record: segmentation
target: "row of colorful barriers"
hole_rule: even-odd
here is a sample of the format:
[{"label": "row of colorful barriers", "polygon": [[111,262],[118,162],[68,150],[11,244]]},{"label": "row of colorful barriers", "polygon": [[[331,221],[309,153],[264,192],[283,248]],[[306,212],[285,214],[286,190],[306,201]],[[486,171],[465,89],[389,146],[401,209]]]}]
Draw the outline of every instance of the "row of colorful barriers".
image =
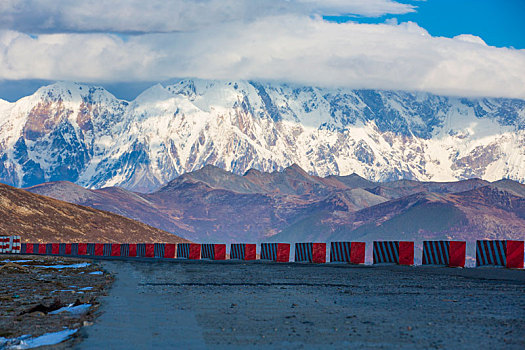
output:
[{"label": "row of colorful barriers", "polygon": [[[0,236],[0,253],[10,253],[75,256],[169,258],[220,260],[227,260],[226,244],[168,243],[142,243],[132,244],[98,243],[21,243],[20,236]],[[476,244],[476,266],[501,266],[509,268],[524,268],[524,241],[506,240],[478,240]],[[466,256],[466,241],[423,241],[422,264],[455,267],[464,267]],[[383,264],[414,265],[414,242],[406,241],[373,241],[373,264]],[[366,242],[330,242],[330,262],[365,264]],[[326,263],[327,243],[295,243],[295,262]],[[290,258],[291,243],[261,243],[260,260],[283,262],[289,262]],[[230,260],[257,260],[256,244],[235,243],[230,246]]]},{"label": "row of colorful barriers", "polygon": [[19,236],[0,236],[0,253],[14,253],[16,254],[21,252],[21,237]]}]

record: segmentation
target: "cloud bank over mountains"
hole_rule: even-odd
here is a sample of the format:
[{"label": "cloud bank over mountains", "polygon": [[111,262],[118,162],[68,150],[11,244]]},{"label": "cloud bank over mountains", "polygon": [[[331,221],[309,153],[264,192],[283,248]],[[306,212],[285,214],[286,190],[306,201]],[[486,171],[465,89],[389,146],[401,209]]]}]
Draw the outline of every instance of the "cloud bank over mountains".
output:
[{"label": "cloud bank over mountains", "polygon": [[169,0],[85,0],[81,1],[59,0],[4,0],[0,6],[0,28],[33,33],[94,32],[140,33],[190,31],[207,27],[213,27],[221,23],[236,21],[247,23],[262,18],[283,15],[311,16],[316,15],[337,15],[344,14],[374,17],[390,14],[403,14],[415,11],[414,6],[390,0]]},{"label": "cloud bank over mountains", "polygon": [[193,77],[207,79],[245,79],[279,81],[319,86],[427,91],[435,94],[525,98],[525,50],[487,46],[481,38],[467,34],[452,38],[434,37],[416,23],[391,21],[387,24],[336,23],[322,19],[325,15],[377,16],[406,13],[418,10],[411,5],[388,0],[322,1],[313,0],[265,1],[232,0],[170,1],[90,0],[81,2],[32,0],[6,0],[0,6],[0,80],[34,79],[80,81],[93,83],[149,81],[161,81],[176,77]]}]

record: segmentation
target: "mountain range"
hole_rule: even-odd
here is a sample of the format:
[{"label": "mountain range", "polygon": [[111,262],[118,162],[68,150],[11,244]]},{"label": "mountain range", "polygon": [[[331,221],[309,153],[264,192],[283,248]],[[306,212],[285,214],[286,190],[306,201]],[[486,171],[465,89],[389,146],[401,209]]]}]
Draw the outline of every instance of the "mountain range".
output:
[{"label": "mountain range", "polygon": [[136,192],[153,192],[179,176],[199,169],[208,164],[242,175],[252,168],[269,173],[285,169],[295,163],[309,174],[318,176],[358,174],[369,181],[380,182],[404,179],[423,181],[453,181],[479,178],[489,181],[505,178],[525,182],[525,101],[517,99],[444,97],[430,94],[393,91],[337,89],[251,81],[227,81],[181,80],[169,85],[156,85],[145,91],[132,101],[119,100],[103,88],[78,83],[58,83],[41,88],[32,95],[14,102],[0,101],[0,181],[20,188],[52,181],[68,181],[86,188],[118,187]]},{"label": "mountain range", "polygon": [[113,187],[98,189],[87,189],[69,182],[46,183],[27,188],[31,192],[90,207],[119,214],[197,242],[248,242],[277,241],[282,242],[356,240],[370,242],[374,240],[393,240],[457,239],[471,242],[481,238],[500,239],[522,239],[525,232],[525,185],[511,180],[488,181],[479,179],[472,179],[455,182],[424,182],[409,180],[374,182],[357,175],[319,177],[309,174],[297,165],[269,173],[251,169],[241,176],[208,164],[199,170],[181,175],[156,191],[146,194]]}]

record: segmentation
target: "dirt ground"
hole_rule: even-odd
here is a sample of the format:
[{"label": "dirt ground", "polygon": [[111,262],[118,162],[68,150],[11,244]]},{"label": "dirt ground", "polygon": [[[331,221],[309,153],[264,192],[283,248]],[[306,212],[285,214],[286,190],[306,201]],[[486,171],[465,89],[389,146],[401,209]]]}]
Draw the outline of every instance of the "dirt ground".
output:
[{"label": "dirt ground", "polygon": [[[8,348],[17,344],[5,345],[5,339],[11,339],[26,335],[36,337],[46,333],[61,331],[65,328],[76,329],[91,325],[99,307],[98,297],[105,294],[113,279],[109,274],[101,272],[101,268],[90,260],[61,257],[14,255],[0,255],[0,339],[5,338],[0,343],[0,349]],[[76,306],[85,305],[86,312],[75,313],[67,312],[52,312],[72,304]],[[53,348],[69,348],[80,339],[74,335],[71,339]]]},{"label": "dirt ground", "polygon": [[525,271],[492,268],[458,269],[431,267],[325,265],[225,262],[103,261],[102,266],[117,277],[109,294],[101,299],[101,315],[92,327],[83,328],[80,333],[86,339],[76,346],[80,349],[110,348],[114,349],[145,348],[230,349],[422,349],[525,349]]}]

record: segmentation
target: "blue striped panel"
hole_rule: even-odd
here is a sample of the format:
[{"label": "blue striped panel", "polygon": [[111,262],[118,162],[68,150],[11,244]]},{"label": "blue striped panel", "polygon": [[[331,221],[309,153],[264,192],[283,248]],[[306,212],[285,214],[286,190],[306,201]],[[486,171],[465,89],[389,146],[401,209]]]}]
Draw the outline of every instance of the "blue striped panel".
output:
[{"label": "blue striped panel", "polygon": [[46,254],[48,255],[52,254],[52,245],[53,244],[49,243],[47,244],[46,245]]},{"label": "blue striped panel", "polygon": [[214,260],[215,256],[214,255],[214,244],[202,244],[201,247],[201,255],[203,259],[209,259]]},{"label": "blue striped panel", "polygon": [[146,244],[144,243],[139,243],[141,244],[137,244],[137,257],[145,257],[146,253]]},{"label": "blue striped panel", "polygon": [[446,241],[423,241],[423,256],[422,263],[425,265],[449,265],[449,252],[450,242]]},{"label": "blue striped panel", "polygon": [[381,263],[399,263],[399,241],[373,241],[373,254],[374,264]]},{"label": "blue striped panel", "polygon": [[26,254],[27,249],[27,245],[26,243],[22,243],[21,246],[21,254]]},{"label": "blue striped panel", "polygon": [[157,258],[162,258],[164,257],[165,249],[165,243],[154,243],[154,257]]},{"label": "blue striped panel", "polygon": [[95,243],[88,243],[87,246],[87,255],[90,256],[94,256],[95,254]]},{"label": "blue striped panel", "polygon": [[296,243],[295,246],[295,261],[298,262],[302,261],[307,262],[311,262],[313,261],[312,257],[313,243]]},{"label": "blue striped panel", "polygon": [[373,262],[374,264],[378,263],[382,263],[386,260],[383,253],[382,248],[382,242],[374,241],[373,244]]},{"label": "blue striped panel", "polygon": [[105,243],[103,246],[103,256],[111,256],[111,244]]},{"label": "blue striped panel", "polygon": [[476,241],[476,266],[479,266],[486,265],[483,254],[482,241],[478,241],[480,240]]},{"label": "blue striped panel", "polygon": [[501,266],[506,266],[506,241],[500,240],[499,241],[495,241],[496,248],[499,252],[497,261],[498,261]]},{"label": "blue striped panel", "polygon": [[177,245],[177,258],[184,258],[188,259],[189,258],[190,248],[190,244],[188,243],[180,243],[178,244]]},{"label": "blue striped panel", "polygon": [[59,246],[59,253],[60,255],[64,255],[66,254],[65,252],[66,244],[64,243],[60,243]]},{"label": "blue striped panel", "polygon": [[350,260],[351,242],[331,242],[330,257],[330,261],[335,262],[350,262]]},{"label": "blue striped panel", "polygon": [[476,246],[476,265],[479,266],[489,265],[498,266],[506,266],[506,240],[478,240]]},{"label": "blue striped panel", "polygon": [[71,255],[78,255],[78,243],[72,243],[71,246]]},{"label": "blue striped panel", "polygon": [[264,260],[270,260],[274,261],[278,259],[277,258],[278,243],[261,243],[261,259]]},{"label": "blue striped panel", "polygon": [[121,256],[126,257],[130,256],[129,255],[129,244],[121,244],[120,248],[121,250],[120,252]]},{"label": "blue striped panel", "polygon": [[231,259],[235,259],[244,260],[245,258],[245,244],[231,244],[230,260]]},{"label": "blue striped panel", "polygon": [[392,242],[384,242],[385,247],[386,246],[388,253],[388,262],[398,262],[397,256],[395,248],[391,243]]}]

